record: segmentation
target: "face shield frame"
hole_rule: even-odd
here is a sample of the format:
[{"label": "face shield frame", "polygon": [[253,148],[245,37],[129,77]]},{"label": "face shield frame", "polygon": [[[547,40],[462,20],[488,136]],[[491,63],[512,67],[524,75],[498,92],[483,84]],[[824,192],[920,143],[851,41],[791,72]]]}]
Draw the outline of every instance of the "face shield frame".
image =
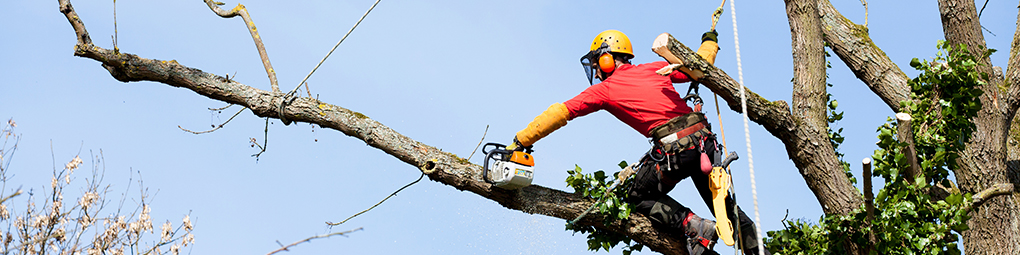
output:
[{"label": "face shield frame", "polygon": [[603,54],[610,53],[610,47],[605,41],[599,47],[594,50],[590,51],[580,58],[580,62],[585,71],[586,76],[591,86],[594,84],[594,80],[598,70],[598,64],[597,59]]}]

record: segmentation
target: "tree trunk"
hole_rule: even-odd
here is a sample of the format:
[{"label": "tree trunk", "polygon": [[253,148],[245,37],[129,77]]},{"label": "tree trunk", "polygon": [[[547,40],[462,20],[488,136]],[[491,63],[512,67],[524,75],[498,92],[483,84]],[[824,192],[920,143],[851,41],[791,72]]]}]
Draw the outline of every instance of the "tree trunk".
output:
[{"label": "tree trunk", "polygon": [[[1009,109],[1000,106],[1000,102],[1005,102],[1005,97],[998,88],[1002,80],[993,74],[990,58],[980,56],[986,47],[974,1],[964,0],[939,0],[938,2],[946,41],[955,46],[963,43],[977,59],[978,63],[983,64],[976,69],[990,75],[982,89],[984,93],[980,98],[982,108],[974,119],[975,131],[958,160],[959,169],[954,169],[961,191],[969,193],[976,193],[997,184],[1010,183],[1006,171],[1006,137],[1010,122]],[[968,254],[1020,254],[1020,211],[1013,196],[996,196],[974,209],[971,213],[972,218],[968,222],[970,229],[962,233],[964,246]]]},{"label": "tree trunk", "polygon": [[793,82],[793,111],[794,115],[804,119],[807,124],[813,125],[818,129],[825,129],[828,125],[827,111],[826,70],[824,43],[817,6],[817,0],[786,0],[786,8],[790,26],[792,40],[793,66],[794,75]]}]

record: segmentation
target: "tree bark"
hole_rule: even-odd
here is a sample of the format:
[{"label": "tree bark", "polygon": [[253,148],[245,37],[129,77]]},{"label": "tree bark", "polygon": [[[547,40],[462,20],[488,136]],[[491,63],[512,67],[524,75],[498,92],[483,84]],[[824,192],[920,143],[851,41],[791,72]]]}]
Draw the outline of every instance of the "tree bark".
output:
[{"label": "tree bark", "polygon": [[[453,187],[462,191],[468,191],[494,201],[507,208],[531,214],[540,214],[568,220],[580,214],[595,202],[580,195],[535,185],[512,191],[496,188],[481,179],[481,167],[457,156],[411,139],[380,123],[352,110],[304,97],[285,97],[284,93],[257,89],[220,76],[182,65],[173,60],[169,61],[142,58],[136,55],[116,52],[93,45],[84,25],[68,0],[58,0],[61,11],[67,18],[77,35],[74,55],[99,61],[118,81],[126,82],[141,81],[152,81],[191,90],[205,97],[249,108],[258,117],[278,118],[283,117],[289,120],[316,124],[322,127],[333,129],[361,140],[427,173],[430,179]],[[636,213],[631,215],[629,220],[603,226],[601,216],[593,214],[582,219],[578,224],[594,226],[623,234],[655,251],[665,254],[687,255],[686,239],[653,227],[647,218]]]},{"label": "tree bark", "polygon": [[825,52],[816,0],[786,0],[786,10],[789,20],[792,39],[793,67],[794,74],[793,83],[793,94],[792,99],[794,115],[805,120],[805,123],[813,125],[820,130],[828,127],[827,107],[826,74]]},{"label": "tree bark", "polygon": [[[982,57],[982,53],[986,48],[974,1],[964,0],[938,0],[939,8],[946,41],[955,46],[963,43],[980,64],[976,70],[989,74],[989,80],[980,88],[985,92],[980,98],[982,108],[974,119],[975,131],[958,160],[959,169],[954,169],[961,191],[969,193],[977,193],[992,186],[1010,182],[1006,170],[1006,140],[1011,118],[1010,114],[1013,110],[1000,106],[1000,102],[1008,102],[1007,95],[1000,93],[1001,78],[993,74],[990,58]],[[969,254],[1020,254],[1020,210],[1013,196],[996,196],[977,206],[971,213],[972,218],[968,222],[970,230],[962,232],[964,246]]]}]

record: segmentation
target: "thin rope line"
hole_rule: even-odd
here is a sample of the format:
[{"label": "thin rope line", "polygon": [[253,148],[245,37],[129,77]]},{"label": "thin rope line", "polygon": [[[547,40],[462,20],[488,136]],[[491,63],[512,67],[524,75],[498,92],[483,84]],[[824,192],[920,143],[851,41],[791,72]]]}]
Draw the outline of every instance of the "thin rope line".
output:
[{"label": "thin rope line", "polygon": [[740,86],[740,91],[742,110],[742,116],[744,127],[747,150],[753,201],[755,218],[754,224],[756,231],[756,242],[758,242],[759,254],[764,254],[764,244],[762,240],[760,222],[760,218],[757,194],[756,189],[756,181],[754,169],[752,149],[749,128],[747,113],[746,99],[739,43],[739,39],[736,15],[735,4],[735,0],[730,1],[731,16],[732,20],[735,46],[735,52],[737,60],[738,74]]},{"label": "thin rope line", "polygon": [[300,88],[300,86],[306,82],[307,80],[321,65],[355,29],[363,20],[376,6],[381,0],[377,0],[356,23],[336,44],[328,53],[313,69],[293,90],[288,93],[288,95],[293,93]]}]

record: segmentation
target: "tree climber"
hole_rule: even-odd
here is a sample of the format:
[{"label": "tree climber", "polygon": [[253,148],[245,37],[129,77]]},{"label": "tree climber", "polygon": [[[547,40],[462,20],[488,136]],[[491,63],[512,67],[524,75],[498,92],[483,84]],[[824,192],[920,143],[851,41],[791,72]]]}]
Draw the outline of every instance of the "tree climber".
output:
[{"label": "tree climber", "polygon": [[[673,87],[673,83],[691,82],[689,76],[679,71],[674,71],[664,76],[654,73],[669,64],[664,61],[633,65],[629,62],[633,57],[633,49],[627,36],[616,30],[606,30],[595,37],[588,53],[580,59],[591,86],[573,98],[563,103],[555,103],[537,117],[524,129],[518,132],[508,150],[527,148],[573,119],[600,110],[605,110],[647,137],[652,139],[653,147],[643,158],[626,201],[635,206],[636,211],[648,217],[658,226],[667,228],[670,232],[688,237],[688,252],[693,255],[708,254],[718,239],[714,221],[701,218],[666,194],[681,180],[691,177],[702,198],[711,210],[712,204],[708,175],[701,171],[701,153],[705,152],[712,159],[717,150],[715,138],[703,113],[693,111]],[[758,254],[754,223],[738,208],[738,212],[745,254]],[[702,43],[697,53],[712,64],[718,51],[716,31],[710,31],[703,34]],[[733,200],[727,197],[727,202],[733,205]],[[600,80],[600,84],[593,84],[594,79]]]}]

